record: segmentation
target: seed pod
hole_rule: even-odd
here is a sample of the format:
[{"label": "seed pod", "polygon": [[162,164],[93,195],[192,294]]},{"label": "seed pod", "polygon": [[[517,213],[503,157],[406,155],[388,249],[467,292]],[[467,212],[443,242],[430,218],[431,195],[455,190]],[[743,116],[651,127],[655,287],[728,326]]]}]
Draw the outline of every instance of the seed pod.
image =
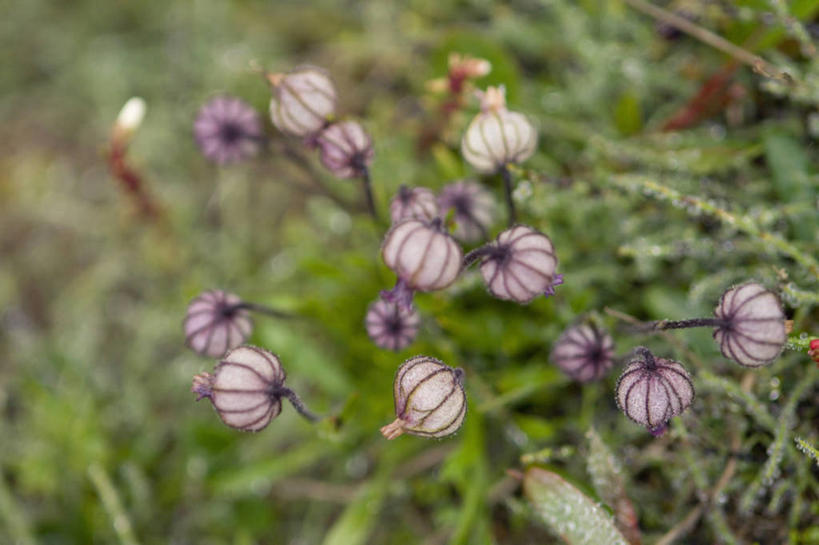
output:
[{"label": "seed pod", "polygon": [[456,279],[461,269],[463,255],[461,249],[453,238],[444,232],[439,218],[429,223],[418,220],[406,220],[393,226],[388,232],[382,246],[382,256],[385,263],[410,289],[420,291],[434,291],[446,288]]},{"label": "seed pod", "polygon": [[232,349],[216,367],[213,374],[203,373],[194,377],[192,391],[198,394],[198,399],[208,397],[222,420],[228,426],[245,431],[258,431],[266,427],[281,411],[281,390],[284,386],[285,373],[277,356],[265,350],[247,345]]},{"label": "seed pod", "polygon": [[218,164],[226,164],[240,161],[253,155],[258,151],[263,134],[261,121],[255,109],[245,102],[237,98],[228,96],[220,96],[209,101],[201,108],[194,123],[194,137],[201,151],[206,158]]},{"label": "seed pod", "polygon": [[444,437],[455,433],[461,426],[465,417],[467,404],[463,383],[463,370],[451,368],[435,358],[423,356],[416,356],[405,361],[398,369],[394,383],[394,395],[396,420],[381,428],[381,433],[388,439],[393,439],[404,433],[427,437]]},{"label": "seed pod", "polygon": [[495,297],[505,300],[511,300],[521,304],[528,303],[538,295],[554,293],[553,286],[563,282],[555,273],[558,261],[555,255],[553,245],[549,237],[530,227],[522,225],[517,225],[500,233],[495,240],[480,249],[481,257],[480,271],[490,293]]},{"label": "seed pod", "polygon": [[374,154],[371,138],[365,131],[361,124],[353,121],[346,121],[332,124],[320,133],[317,138],[321,162],[332,174],[339,178],[348,178],[361,177],[371,164]]},{"label": "seed pod", "polygon": [[715,311],[716,317],[724,321],[724,325],[718,326],[714,332],[714,338],[720,346],[723,355],[746,367],[759,367],[773,362],[780,354],[787,339],[785,327],[785,317],[778,298],[763,286],[753,281],[730,289],[723,294]]},{"label": "seed pod", "polygon": [[618,380],[616,387],[616,400],[619,408],[633,421],[644,426],[655,435],[662,434],[669,419],[682,413],[693,402],[694,390],[690,375],[679,362],[661,358],[655,358],[647,348],[640,347],[635,350],[635,354]]},{"label": "seed pod", "polygon": [[439,211],[437,199],[432,191],[423,187],[417,187],[409,188],[402,185],[390,205],[391,222],[394,224],[406,219],[417,219],[425,221],[430,221],[439,216]]},{"label": "seed pod", "polygon": [[230,349],[240,345],[246,340],[252,331],[253,325],[248,312],[240,306],[243,301],[236,295],[219,290],[211,290],[203,293],[191,301],[188,307],[186,317],[183,323],[187,346],[201,355],[217,358],[222,356]]},{"label": "seed pod", "polygon": [[446,215],[450,209],[454,209],[455,228],[452,235],[465,242],[472,242],[488,239],[488,230],[492,225],[495,214],[495,202],[493,196],[480,185],[474,182],[464,180],[447,185],[442,189],[438,199],[442,215]]},{"label": "seed pod", "polygon": [[399,351],[408,346],[415,340],[420,323],[420,317],[413,306],[406,307],[380,299],[369,305],[365,320],[366,328],[369,336],[376,345],[387,350]]},{"label": "seed pod", "polygon": [[613,365],[614,343],[610,335],[606,332],[601,330],[593,323],[571,326],[565,330],[554,345],[551,355],[551,360],[563,371],[572,378],[581,382],[586,382],[602,378]]},{"label": "seed pod", "polygon": [[503,87],[497,88],[490,87],[481,96],[481,112],[471,121],[461,141],[461,149],[464,159],[480,173],[495,173],[509,163],[520,163],[533,154],[537,144],[537,133],[535,128],[522,114],[507,110],[505,103],[505,91]]},{"label": "seed pod", "polygon": [[337,99],[335,87],[325,71],[317,67],[303,66],[283,74],[272,74],[267,77],[272,86],[272,96],[270,104],[270,113],[273,124],[281,131],[290,136],[307,138],[313,136],[323,129],[335,112]]}]

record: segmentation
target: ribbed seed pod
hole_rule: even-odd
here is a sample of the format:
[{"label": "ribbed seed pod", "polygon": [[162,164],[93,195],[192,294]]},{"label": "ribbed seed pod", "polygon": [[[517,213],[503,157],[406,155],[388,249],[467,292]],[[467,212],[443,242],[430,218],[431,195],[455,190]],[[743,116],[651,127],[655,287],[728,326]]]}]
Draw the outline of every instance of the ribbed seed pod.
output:
[{"label": "ribbed seed pod", "polygon": [[407,219],[418,219],[424,221],[430,221],[439,216],[439,209],[437,199],[432,191],[423,187],[416,187],[410,188],[402,185],[390,205],[391,222],[394,224]]},{"label": "ribbed seed pod", "polygon": [[415,340],[420,324],[420,316],[413,306],[406,307],[380,299],[370,305],[366,314],[365,323],[368,334],[372,341],[381,348],[389,350],[398,351],[408,346]]},{"label": "ribbed seed pod", "polygon": [[208,159],[219,164],[225,164],[237,162],[252,156],[258,151],[263,135],[263,128],[259,116],[254,108],[240,99],[232,96],[219,96],[208,101],[200,110],[194,123],[194,137],[203,155]]},{"label": "ribbed seed pod", "polygon": [[317,138],[321,163],[334,175],[339,178],[353,178],[362,176],[373,161],[374,152],[371,139],[360,123],[352,121],[345,121],[332,124],[322,131]]},{"label": "ribbed seed pod", "polygon": [[242,344],[252,332],[253,324],[248,312],[240,306],[243,301],[236,295],[219,290],[211,290],[203,293],[192,300],[188,307],[186,317],[183,323],[187,346],[199,354],[215,358],[220,357],[230,349]]},{"label": "ribbed seed pod", "polygon": [[656,358],[645,347],[639,347],[617,382],[616,389],[616,400],[619,408],[633,421],[644,426],[655,435],[663,434],[669,419],[680,414],[691,405],[694,395],[694,388],[689,373],[679,362],[661,358]]},{"label": "ribbed seed pod", "polygon": [[538,295],[554,293],[552,287],[560,282],[556,274],[557,260],[552,243],[548,236],[528,226],[517,225],[500,233],[496,239],[481,249],[481,258],[480,271],[490,293],[500,299],[514,301],[521,304],[528,303]]},{"label": "ribbed seed pod", "polygon": [[322,130],[335,113],[337,99],[335,87],[325,71],[317,67],[303,66],[286,73],[272,74],[267,77],[272,86],[272,96],[270,104],[270,113],[273,124],[283,133],[297,137],[310,137]]},{"label": "ribbed seed pod", "polygon": [[265,350],[250,346],[241,346],[230,351],[215,368],[213,374],[203,373],[194,377],[192,391],[198,394],[198,399],[208,397],[225,425],[244,431],[258,431],[266,427],[281,411],[281,391],[284,387],[285,375],[277,356]]},{"label": "ribbed seed pod", "polygon": [[785,317],[778,298],[761,284],[750,282],[730,289],[723,294],[715,311],[716,318],[724,320],[724,325],[717,327],[714,332],[714,338],[720,346],[723,355],[746,367],[760,367],[773,362],[780,354],[787,339],[785,324]]},{"label": "ribbed seed pod", "polygon": [[432,291],[444,289],[454,282],[461,270],[463,255],[461,248],[451,236],[443,231],[440,220],[437,219],[429,223],[419,220],[406,220],[393,226],[387,233],[382,246],[382,256],[385,263],[410,289],[420,291]]},{"label": "ribbed seed pod", "polygon": [[454,210],[455,227],[453,231],[454,237],[465,242],[472,242],[488,239],[487,234],[492,225],[496,209],[493,195],[477,183],[464,180],[455,182],[444,187],[439,194],[438,200],[441,210],[441,214],[445,216],[450,210]]},{"label": "ribbed seed pod", "polygon": [[461,426],[465,417],[467,404],[463,383],[463,370],[449,367],[437,359],[424,356],[416,356],[405,361],[398,369],[394,383],[394,393],[396,420],[381,429],[381,433],[388,439],[393,439],[404,433],[427,437],[444,437],[455,433]]},{"label": "ribbed seed pod", "polygon": [[577,381],[586,382],[599,379],[606,375],[609,370],[613,365],[614,343],[610,335],[592,323],[570,326],[563,332],[554,345],[551,355],[551,360],[569,376]]},{"label": "ribbed seed pod", "polygon": [[509,163],[520,163],[532,155],[537,147],[537,133],[535,127],[522,114],[506,110],[504,88],[489,88],[482,96],[481,112],[472,120],[462,138],[461,149],[464,159],[480,173],[495,173]]}]

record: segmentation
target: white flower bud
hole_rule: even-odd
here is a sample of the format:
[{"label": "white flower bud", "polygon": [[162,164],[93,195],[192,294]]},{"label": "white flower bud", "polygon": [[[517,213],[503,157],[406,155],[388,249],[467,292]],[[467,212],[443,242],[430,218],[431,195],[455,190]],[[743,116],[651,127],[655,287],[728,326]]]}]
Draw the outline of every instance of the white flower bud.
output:
[{"label": "white flower bud", "polygon": [[480,173],[495,173],[509,163],[519,163],[527,159],[534,153],[537,143],[537,133],[535,128],[523,114],[506,110],[503,88],[490,88],[482,96],[482,111],[471,122],[462,138],[461,149],[464,159]]},{"label": "white flower bud", "polygon": [[273,124],[283,133],[297,137],[309,137],[321,131],[335,112],[337,99],[335,87],[325,71],[317,67],[303,66],[284,74],[270,74],[268,79],[272,85],[272,96],[270,106],[270,113]]},{"label": "white flower bud", "polygon": [[406,220],[393,226],[387,234],[382,247],[382,256],[385,263],[410,289],[420,291],[432,291],[444,289],[454,282],[461,270],[463,255],[461,248],[451,236],[443,231],[440,220],[437,219],[430,223],[419,220]]},{"label": "white flower bud", "polygon": [[391,222],[394,224],[406,219],[417,219],[425,221],[430,221],[439,216],[439,209],[437,199],[432,191],[423,187],[416,187],[410,188],[402,185],[390,205]]},{"label": "white flower bud", "polygon": [[394,383],[394,395],[396,420],[381,429],[382,434],[388,439],[393,439],[404,433],[427,437],[444,437],[455,433],[462,425],[466,412],[467,403],[463,383],[463,370],[454,369],[434,358],[423,356],[416,356],[404,362],[397,371]]},{"label": "white flower bud", "polygon": [[125,104],[120,111],[117,118],[115,126],[115,130],[125,135],[130,135],[139,128],[144,118],[147,108],[145,100],[139,97],[131,97]]},{"label": "white flower bud", "polygon": [[751,282],[730,289],[723,294],[715,311],[717,319],[723,320],[724,324],[715,329],[714,336],[724,356],[735,361],[741,365],[749,367],[759,367],[773,362],[780,354],[787,339],[785,324],[785,317],[778,299],[774,294],[758,283]]}]

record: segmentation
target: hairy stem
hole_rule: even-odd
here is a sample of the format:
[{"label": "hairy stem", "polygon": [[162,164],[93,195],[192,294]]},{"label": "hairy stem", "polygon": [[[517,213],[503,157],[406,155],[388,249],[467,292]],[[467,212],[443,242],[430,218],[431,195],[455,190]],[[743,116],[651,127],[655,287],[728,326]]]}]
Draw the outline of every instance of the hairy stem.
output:
[{"label": "hairy stem", "polygon": [[361,177],[362,182],[368,209],[370,214],[375,221],[378,221],[379,219],[372,191],[372,187],[370,173],[368,167],[362,167],[361,172],[362,172]]},{"label": "hairy stem", "polygon": [[299,414],[311,422],[316,422],[321,419],[308,409],[296,393],[291,389],[287,387],[281,387],[276,390],[274,394],[287,398]]}]

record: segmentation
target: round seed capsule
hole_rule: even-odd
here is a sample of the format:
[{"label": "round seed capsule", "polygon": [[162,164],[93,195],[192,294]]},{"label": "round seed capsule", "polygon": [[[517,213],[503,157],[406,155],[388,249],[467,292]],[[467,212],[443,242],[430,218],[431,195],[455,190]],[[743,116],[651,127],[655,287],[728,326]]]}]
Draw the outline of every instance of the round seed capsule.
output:
[{"label": "round seed capsule", "polygon": [[660,435],[665,429],[669,419],[682,413],[693,402],[694,388],[689,373],[679,362],[661,358],[655,358],[647,349],[639,347],[616,384],[616,400],[619,408],[633,421],[643,426],[656,435]]},{"label": "round seed capsule", "polygon": [[231,350],[216,367],[213,374],[203,373],[195,377],[192,390],[201,397],[208,397],[225,425],[244,431],[258,431],[266,427],[281,411],[281,392],[285,379],[285,374],[277,356],[263,349],[245,345]]},{"label": "round seed capsule", "polygon": [[787,339],[785,327],[785,317],[778,298],[759,283],[751,282],[730,289],[723,294],[715,311],[716,318],[724,320],[724,325],[717,327],[714,332],[714,338],[719,345],[724,356],[744,366],[751,367],[759,367],[772,363],[780,354]]},{"label": "round seed capsule", "polygon": [[385,264],[396,273],[400,280],[404,282],[409,289],[420,291],[432,291],[444,289],[454,282],[461,270],[463,255],[461,248],[451,236],[443,231],[440,220],[435,220],[429,223],[419,220],[406,220],[393,226],[386,235],[381,251]]},{"label": "round seed capsule", "polygon": [[489,292],[495,297],[505,300],[510,300],[522,304],[528,303],[538,295],[554,293],[553,286],[561,283],[556,274],[557,260],[552,243],[548,236],[528,226],[517,225],[500,233],[496,240],[486,245],[482,251],[480,270]]},{"label": "round seed capsule", "polygon": [[404,433],[426,437],[445,437],[454,433],[461,427],[466,413],[467,402],[463,384],[463,370],[449,367],[437,359],[424,356],[416,356],[404,362],[397,371],[394,383],[394,395],[396,420],[381,429],[381,433],[388,439],[393,439]]},{"label": "round seed capsule", "polygon": [[461,149],[464,159],[480,173],[494,173],[510,163],[521,163],[534,153],[537,143],[537,133],[535,128],[522,114],[506,110],[504,88],[490,88],[482,96],[481,112],[472,120],[462,138]]},{"label": "round seed capsule", "polygon": [[474,182],[464,180],[447,185],[441,190],[438,200],[442,215],[446,215],[449,210],[454,210],[455,227],[453,231],[453,236],[465,242],[474,242],[480,240],[486,240],[488,231],[492,225],[496,210],[494,196],[480,185]]},{"label": "round seed capsule", "polygon": [[610,335],[592,323],[571,326],[565,330],[554,345],[551,355],[552,361],[571,378],[581,382],[586,382],[599,379],[606,375],[609,370],[613,365],[614,343]]},{"label": "round seed capsule", "polygon": [[202,153],[209,160],[219,164],[235,163],[252,156],[258,151],[263,134],[262,123],[255,109],[239,98],[228,96],[220,96],[212,99],[201,108],[194,123],[194,135],[196,142]]},{"label": "round seed capsule", "polygon": [[399,351],[408,346],[414,341],[419,329],[420,319],[418,312],[411,306],[407,307],[380,299],[370,305],[365,319],[366,328],[369,336],[376,345],[387,350]]},{"label": "round seed capsule", "polygon": [[183,323],[187,346],[199,354],[216,358],[220,357],[230,349],[240,345],[245,341],[252,331],[253,325],[249,313],[240,306],[242,302],[238,296],[221,290],[211,290],[203,293],[192,300],[188,307],[186,317]]},{"label": "round seed capsule", "polygon": [[270,104],[270,116],[275,127],[286,134],[297,137],[309,137],[321,131],[335,112],[337,99],[335,87],[326,72],[322,69],[305,65],[285,74],[272,74],[267,77],[272,86],[272,96]]},{"label": "round seed capsule", "polygon": [[332,124],[321,132],[317,138],[321,162],[332,174],[339,178],[353,178],[362,176],[372,163],[374,152],[371,139],[360,123],[351,120]]},{"label": "round seed capsule", "polygon": [[393,224],[398,223],[403,220],[410,219],[418,219],[424,221],[430,221],[439,216],[439,209],[437,200],[433,192],[427,188],[421,187],[408,188],[402,185],[390,205],[390,210],[391,220]]}]

